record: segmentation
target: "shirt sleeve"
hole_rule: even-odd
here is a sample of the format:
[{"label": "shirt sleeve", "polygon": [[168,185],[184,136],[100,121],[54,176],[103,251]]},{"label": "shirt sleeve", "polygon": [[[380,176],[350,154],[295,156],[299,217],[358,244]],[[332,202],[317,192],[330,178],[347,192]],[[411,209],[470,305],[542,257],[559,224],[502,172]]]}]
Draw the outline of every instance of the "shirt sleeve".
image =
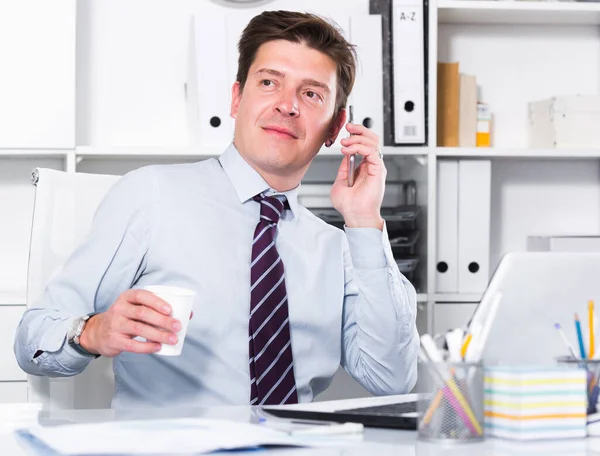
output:
[{"label": "shirt sleeve", "polygon": [[349,374],[368,391],[376,395],[401,394],[410,392],[416,383],[419,340],[416,324],[416,292],[413,286],[400,272],[393,256],[385,224],[382,231],[375,228],[345,228],[347,242],[344,249],[345,281],[342,344],[342,365]]},{"label": "shirt sleeve", "polygon": [[151,231],[150,226],[151,209],[156,187],[148,169],[142,168],[123,177],[111,188],[96,211],[90,232],[84,243],[71,255],[62,269],[49,283],[41,296],[24,314],[17,328],[14,344],[16,358],[21,368],[29,374],[52,376],[71,376],[82,372],[93,358],[78,351],[66,343],[67,333],[75,318],[89,313],[106,311],[121,293],[132,287],[144,270]]}]

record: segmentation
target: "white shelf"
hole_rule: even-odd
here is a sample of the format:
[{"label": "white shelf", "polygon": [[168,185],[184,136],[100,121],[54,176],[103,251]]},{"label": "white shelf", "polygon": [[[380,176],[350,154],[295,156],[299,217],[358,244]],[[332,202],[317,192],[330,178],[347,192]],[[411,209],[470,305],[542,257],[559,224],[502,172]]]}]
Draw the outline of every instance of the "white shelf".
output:
[{"label": "white shelf", "polygon": [[453,0],[445,1],[438,2],[438,17],[440,23],[471,24],[535,24],[540,25],[544,24],[553,25],[600,25],[600,3],[586,2],[531,1],[523,1],[499,0],[495,1],[463,0]]},{"label": "white shelf", "polygon": [[70,150],[62,149],[4,149],[0,148],[0,158],[5,157],[46,157],[65,158]]},{"label": "white shelf", "polygon": [[88,157],[99,158],[103,157],[116,158],[171,157],[206,157],[217,156],[221,154],[224,149],[219,147],[209,148],[205,147],[197,149],[185,146],[162,146],[158,147],[152,146],[77,146],[75,154],[79,157]]},{"label": "white shelf", "polygon": [[428,298],[428,295],[425,293],[418,293],[417,296],[417,301],[418,303],[422,303],[427,302]]},{"label": "white shelf", "polygon": [[[76,153],[77,157],[109,158],[116,159],[120,158],[171,157],[215,157],[220,155],[224,149],[220,147],[203,147],[199,149],[181,146],[168,147],[140,146],[77,146]],[[440,147],[434,149],[437,157],[470,157],[479,158],[483,157],[508,158],[518,157],[529,158],[600,158],[600,149],[506,149],[484,148],[448,148]],[[39,156],[65,158],[68,154],[69,150],[47,149],[32,150],[28,149],[0,149],[0,157],[35,157]],[[385,156],[427,157],[431,149],[427,147],[417,147],[385,146],[381,150]],[[340,148],[333,147],[322,150],[318,156],[340,156]]]},{"label": "white shelf", "polygon": [[[77,146],[76,153],[77,157],[109,158],[116,159],[120,158],[171,157],[188,157],[192,158],[215,157],[221,155],[224,149],[220,147],[208,147],[196,148],[177,146],[170,147],[118,146]],[[459,148],[439,147],[434,149],[437,157],[476,158],[557,158],[571,159],[573,158],[586,159],[600,158],[600,149],[531,149]],[[427,147],[413,147],[385,146],[381,149],[385,157],[427,157],[431,149]],[[8,151],[0,149],[0,155],[21,156],[66,156],[67,152],[51,151],[12,150]],[[320,150],[318,157],[336,157],[341,155],[339,147],[333,147]]]},{"label": "white shelf", "polygon": [[0,305],[26,305],[26,292],[23,290],[0,290]]},{"label": "white shelf", "polygon": [[[75,149],[77,157],[87,157],[100,158],[104,157],[117,158],[174,157],[185,157],[196,158],[217,157],[223,153],[224,148],[219,146],[210,147],[204,146],[196,148],[185,146],[163,146],[159,147],[149,146],[79,146]],[[402,156],[423,157],[427,156],[429,152],[429,148],[425,147],[412,147],[384,146],[382,149],[384,156]],[[340,156],[341,152],[339,147],[335,147],[327,148],[323,147],[317,157],[331,157]]]},{"label": "white shelf", "polygon": [[411,146],[407,147],[403,146],[384,146],[382,149],[382,153],[384,154],[384,158],[389,155],[394,156],[406,156],[421,157],[425,157],[430,153],[430,148],[426,146],[418,147],[420,146]]},{"label": "white shelf", "polygon": [[433,296],[436,303],[475,303],[480,302],[483,294],[481,293],[438,293]]},{"label": "white shelf", "polygon": [[436,156],[441,157],[466,158],[536,158],[567,159],[591,159],[600,158],[600,149],[506,149],[484,148],[447,148],[441,147],[436,149]]}]

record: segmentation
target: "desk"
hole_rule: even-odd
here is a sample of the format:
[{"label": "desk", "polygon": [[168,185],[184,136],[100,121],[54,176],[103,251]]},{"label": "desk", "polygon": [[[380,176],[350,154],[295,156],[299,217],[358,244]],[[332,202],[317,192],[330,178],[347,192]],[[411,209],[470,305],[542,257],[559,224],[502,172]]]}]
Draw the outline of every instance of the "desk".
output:
[{"label": "desk", "polygon": [[[298,449],[282,449],[270,450],[266,453],[246,452],[234,452],[235,456],[265,454],[270,456],[295,455],[336,456],[431,456],[435,455],[450,456],[528,455],[567,455],[571,456],[600,455],[600,438],[534,443],[522,443],[491,439],[478,443],[461,444],[446,446],[418,441],[416,432],[369,428],[365,428],[364,439],[359,442],[353,442],[342,448]],[[80,422],[98,422],[118,420],[195,417],[226,419],[243,422],[249,422],[266,415],[259,407],[239,406],[241,407],[215,407],[180,409],[120,410],[89,410],[43,411],[38,414],[38,423],[45,425]],[[394,402],[398,398],[392,397],[347,400],[295,405],[307,409],[327,410],[339,406],[366,406]],[[31,456],[31,452],[20,444],[13,434],[0,434],[0,455],[13,456]]]}]

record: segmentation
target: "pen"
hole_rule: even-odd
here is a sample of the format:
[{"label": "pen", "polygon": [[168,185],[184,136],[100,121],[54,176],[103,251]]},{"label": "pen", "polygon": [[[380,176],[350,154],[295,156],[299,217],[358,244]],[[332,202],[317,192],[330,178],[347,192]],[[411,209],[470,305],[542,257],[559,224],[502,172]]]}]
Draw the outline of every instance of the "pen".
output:
[{"label": "pen", "polygon": [[432,337],[428,334],[423,334],[420,339],[422,347],[428,359],[433,363],[444,363],[443,357],[435,343]]},{"label": "pen", "polygon": [[472,333],[469,333],[465,339],[463,344],[461,348],[461,352],[460,354],[462,359],[464,360],[469,345],[471,341],[473,336]]},{"label": "pen", "polygon": [[364,429],[364,425],[360,423],[346,422],[348,423],[338,423],[333,425],[322,427],[317,427],[302,429],[290,430],[290,435],[333,435],[356,434],[362,433]]},{"label": "pen", "polygon": [[[355,155],[353,154],[348,156],[348,187],[352,187],[354,183],[355,165]],[[353,123],[353,106],[350,104],[348,109],[349,111],[348,123]]]},{"label": "pen", "polygon": [[554,323],[556,324],[554,325],[565,344],[569,350],[574,359],[578,358],[573,348],[569,342],[561,327],[562,326],[558,323]]},{"label": "pen", "polygon": [[263,418],[259,418],[259,423],[272,429],[284,432],[291,435],[331,435],[354,434],[362,433],[364,428],[363,424],[349,422],[343,423],[323,421],[303,420],[280,420],[276,419],[272,420]]},{"label": "pen", "polygon": [[433,340],[429,334],[423,334],[420,339],[422,350],[431,363],[430,365],[433,370],[443,381],[447,390],[443,392],[455,410],[461,409],[460,416],[468,427],[474,431],[477,435],[481,435],[483,431],[472,410],[468,402],[463,395],[461,391],[450,374],[442,368],[441,371],[439,364],[443,363],[443,359]]},{"label": "pen", "polygon": [[595,350],[595,338],[594,315],[594,301],[590,299],[588,303],[589,325],[589,358],[592,359],[594,358]]},{"label": "pen", "polygon": [[[595,313],[595,309],[594,311],[593,322],[594,333],[594,337],[597,331],[598,323],[598,319]],[[594,354],[597,352],[596,347],[594,347]],[[594,341],[595,343],[595,340]]]},{"label": "pen", "polygon": [[447,344],[451,362],[458,362],[462,361],[461,356],[461,342],[463,338],[463,329],[458,328],[451,331],[446,334],[446,344]]},{"label": "pen", "polygon": [[[455,329],[446,334],[446,341],[450,355],[450,362],[460,362],[462,361],[460,353],[461,351],[460,343],[463,337],[463,329]],[[423,422],[426,426],[431,420],[435,412],[439,407],[444,396],[444,392],[447,388],[438,390],[435,397],[429,406],[423,417]],[[421,356],[424,360],[428,358],[424,353],[423,348],[421,348],[422,354]],[[455,369],[451,367],[450,371],[453,376],[455,373]]]},{"label": "pen", "polygon": [[580,321],[577,313],[575,313],[575,323],[578,339],[579,346],[580,348],[581,359],[586,359],[586,355],[585,350],[582,333]]}]

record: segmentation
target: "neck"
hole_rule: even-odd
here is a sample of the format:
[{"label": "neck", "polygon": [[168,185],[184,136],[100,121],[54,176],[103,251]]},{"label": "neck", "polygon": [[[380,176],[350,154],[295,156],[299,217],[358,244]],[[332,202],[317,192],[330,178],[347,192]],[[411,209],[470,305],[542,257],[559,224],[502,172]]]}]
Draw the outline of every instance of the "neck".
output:
[{"label": "neck", "polygon": [[285,176],[270,174],[263,171],[255,168],[255,169],[267,183],[269,187],[279,192],[285,192],[293,189],[298,186],[301,180],[301,175],[298,179],[294,176]]},{"label": "neck", "polygon": [[278,192],[285,192],[294,189],[299,185],[309,166],[310,166],[310,162],[300,169],[293,169],[290,167],[284,167],[269,169],[260,166],[249,157],[248,157],[236,146],[234,141],[234,145],[242,157],[265,181],[270,187]]}]

